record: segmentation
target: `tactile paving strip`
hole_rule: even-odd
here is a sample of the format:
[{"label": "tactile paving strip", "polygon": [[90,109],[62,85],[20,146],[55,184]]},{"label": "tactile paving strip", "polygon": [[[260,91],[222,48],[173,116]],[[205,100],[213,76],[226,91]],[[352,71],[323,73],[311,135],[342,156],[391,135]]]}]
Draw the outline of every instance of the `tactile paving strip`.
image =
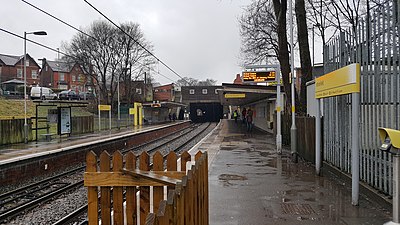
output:
[{"label": "tactile paving strip", "polygon": [[281,203],[281,207],[284,214],[301,215],[309,215],[315,212],[309,204],[303,204],[285,203]]}]

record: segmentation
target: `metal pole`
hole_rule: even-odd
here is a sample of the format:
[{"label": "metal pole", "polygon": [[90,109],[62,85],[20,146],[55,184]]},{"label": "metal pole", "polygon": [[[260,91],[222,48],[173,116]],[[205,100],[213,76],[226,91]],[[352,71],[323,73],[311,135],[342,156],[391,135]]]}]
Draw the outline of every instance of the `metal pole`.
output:
[{"label": "metal pole", "polygon": [[120,87],[120,76],[118,76],[117,91],[117,95],[118,95],[117,99],[118,103],[118,117],[117,124],[119,130],[120,128],[120,89],[119,91]]},{"label": "metal pole", "polygon": [[399,179],[400,179],[399,175],[400,169],[400,155],[396,154],[394,154],[393,157],[393,222],[399,224],[400,222],[400,204],[399,206],[400,190]]},{"label": "metal pole", "polygon": [[290,0],[289,3],[289,8],[290,32],[291,40],[290,38],[291,54],[291,73],[292,77],[291,90],[291,101],[292,107],[291,112],[292,116],[291,135],[291,153],[293,162],[297,163],[298,159],[297,154],[297,130],[295,122],[295,89],[294,84],[295,80],[294,75],[294,48],[293,21],[292,0]]},{"label": "metal pole", "polygon": [[358,140],[359,134],[359,120],[358,122],[359,116],[359,93],[352,93],[352,148],[352,205],[358,205],[359,203],[359,138]]},{"label": "metal pole", "polygon": [[111,108],[109,111],[109,128],[111,131],[112,127],[112,121],[111,112]]},{"label": "metal pole", "polygon": [[99,131],[101,131],[101,111],[99,107],[98,112],[98,117]]},{"label": "metal pole", "polygon": [[28,133],[27,116],[27,101],[26,97],[27,93],[26,92],[27,87],[26,71],[26,38],[27,32],[24,32],[24,63],[23,67],[24,71],[24,143],[28,143]]},{"label": "metal pole", "polygon": [[400,155],[398,154],[393,154],[393,200],[392,204],[393,216],[393,220],[383,224],[386,225],[399,225],[400,223],[400,196],[400,187],[399,182],[400,176],[399,178],[400,168]]},{"label": "metal pole", "polygon": [[321,162],[321,126],[320,107],[320,99],[317,99],[316,104],[317,102],[316,107],[317,107],[315,121],[316,119],[315,135],[316,133],[315,151],[316,151],[315,158],[316,156],[315,160],[316,174],[319,175],[320,175]]},{"label": "metal pole", "polygon": [[280,154],[282,153],[282,145],[281,126],[281,103],[280,84],[280,68],[279,66],[276,70],[277,78],[277,97],[276,102],[277,120],[277,134],[276,139],[277,149],[277,153]]},{"label": "metal pole", "polygon": [[314,32],[314,27],[316,26],[313,26],[312,31],[313,29],[313,34],[312,38],[313,46],[312,44],[313,48],[312,46],[313,50],[313,54],[312,56],[313,58],[313,62],[312,67],[314,70],[315,62],[315,50],[314,35],[315,35]]}]

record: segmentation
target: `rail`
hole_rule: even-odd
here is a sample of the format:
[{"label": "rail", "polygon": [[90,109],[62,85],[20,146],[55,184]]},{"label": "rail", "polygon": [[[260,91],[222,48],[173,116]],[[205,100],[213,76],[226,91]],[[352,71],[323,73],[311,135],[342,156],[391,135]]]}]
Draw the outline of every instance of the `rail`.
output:
[{"label": "rail", "polygon": [[[181,157],[181,167],[184,171],[177,171],[177,156],[175,152],[170,152],[167,157],[162,156],[160,152],[156,152],[153,156],[153,166],[150,172],[150,156],[145,151],[139,156],[138,167],[135,154],[131,151],[124,156],[118,151],[114,153],[112,157],[105,151],[100,154],[100,166],[97,162],[97,155],[93,152],[89,152],[86,159],[86,171],[84,177],[84,185],[88,187],[88,224],[120,224],[133,224],[147,225],[178,224],[208,224],[208,158],[207,153],[198,152],[195,156],[195,164],[185,173],[186,163],[190,161],[192,157]],[[168,187],[168,200],[164,200],[164,187]],[[150,186],[152,186],[153,201],[150,203]],[[137,199],[136,194],[138,190],[141,196]],[[151,203],[153,207],[153,212],[149,212]],[[182,156],[187,156],[188,152],[183,152]],[[137,204],[141,211],[137,214]],[[125,189],[125,200],[123,193]]]}]

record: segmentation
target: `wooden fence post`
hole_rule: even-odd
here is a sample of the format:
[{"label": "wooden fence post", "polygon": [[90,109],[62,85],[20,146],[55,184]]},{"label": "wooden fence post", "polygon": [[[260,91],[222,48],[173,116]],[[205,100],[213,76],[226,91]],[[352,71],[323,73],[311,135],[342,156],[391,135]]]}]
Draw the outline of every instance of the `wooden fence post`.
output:
[{"label": "wooden fence post", "polygon": [[[162,200],[163,200],[164,188],[163,186],[158,186],[160,187],[153,187],[153,212],[158,212],[159,205]],[[153,156],[153,171],[163,171],[164,164],[162,155],[158,150]]]},{"label": "wooden fence post", "polygon": [[[124,223],[123,199],[123,187],[119,186],[114,186],[113,189],[113,209],[114,225],[123,225]],[[123,168],[123,157],[119,150],[113,153],[113,172],[120,172]]]},{"label": "wooden fence post", "polygon": [[176,219],[175,221],[176,215],[176,207],[175,209],[176,203],[176,194],[175,190],[172,190],[168,192],[167,204],[166,213],[168,216],[169,223],[167,224],[171,225],[176,224]]},{"label": "wooden fence post", "polygon": [[192,189],[193,193],[193,220],[195,225],[199,224],[199,212],[198,195],[198,172],[196,169],[196,165],[192,165],[191,169],[192,173],[193,183]]},{"label": "wooden fence post", "polygon": [[203,213],[203,207],[204,202],[203,201],[203,190],[204,192],[203,185],[203,173],[201,169],[202,161],[201,159],[202,153],[201,151],[198,151],[195,156],[196,164],[195,168],[197,175],[197,194],[198,214],[198,218],[199,224],[203,225],[204,224],[203,221],[204,216]]},{"label": "wooden fence post", "polygon": [[182,153],[181,156],[181,171],[186,171],[186,165],[188,161],[191,161],[191,155],[186,151]]},{"label": "wooden fence post", "polygon": [[176,186],[176,198],[177,196],[176,203],[176,210],[177,208],[176,215],[177,220],[176,224],[179,225],[185,225],[184,216],[184,203],[183,205],[184,198],[182,192],[182,183],[180,182],[178,182]]},{"label": "wooden fence post", "polygon": [[[110,187],[101,187],[100,189],[101,197],[100,201],[101,207],[100,205],[101,213],[101,218],[102,224],[106,225],[110,225],[111,223],[111,200]],[[109,172],[110,170],[110,158],[111,158],[108,152],[107,151],[103,151],[100,155],[100,172]]]},{"label": "wooden fence post", "polygon": [[[137,223],[137,215],[136,217],[137,209],[137,208],[136,187],[126,187],[126,206],[127,224],[130,225],[136,225]],[[126,166],[125,166],[127,170],[132,170],[136,169],[136,157],[134,153],[130,151],[126,156]]]},{"label": "wooden fence post", "polygon": [[[89,225],[98,225],[98,194],[97,187],[88,187],[88,221]],[[96,172],[97,170],[97,158],[96,154],[92,151],[91,151],[87,154],[86,167],[86,172]]]},{"label": "wooden fence post", "polygon": [[[140,224],[145,224],[147,214],[149,214],[150,210],[150,187],[146,187],[142,186],[141,188],[140,186]],[[147,152],[142,152],[139,159],[139,169],[145,171],[149,171],[150,169],[150,165],[149,156]]]},{"label": "wooden fence post", "polygon": [[[167,156],[167,171],[177,171],[177,156],[175,152],[170,152]],[[176,189],[173,187],[168,187],[168,191]]]},{"label": "wooden fence post", "polygon": [[188,210],[188,215],[189,219],[187,224],[194,224],[194,205],[193,188],[193,179],[192,172],[190,169],[187,174],[188,183],[187,188],[187,196],[186,200],[188,204],[189,212]]}]

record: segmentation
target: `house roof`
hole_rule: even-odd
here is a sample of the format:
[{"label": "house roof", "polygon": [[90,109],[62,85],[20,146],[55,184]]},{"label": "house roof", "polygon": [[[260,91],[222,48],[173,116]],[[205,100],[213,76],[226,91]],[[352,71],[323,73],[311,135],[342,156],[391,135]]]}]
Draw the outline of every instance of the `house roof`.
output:
[{"label": "house roof", "polygon": [[11,79],[13,80],[9,80],[7,81],[1,83],[3,84],[24,84],[24,81],[15,79]]},{"label": "house roof", "polygon": [[71,63],[63,61],[50,61],[46,60],[47,63],[51,68],[54,72],[63,72],[67,73],[71,71],[71,70],[75,64],[76,63]]},{"label": "house roof", "polygon": [[24,56],[15,56],[0,54],[0,61],[4,63],[5,65],[9,66],[13,66]]}]

